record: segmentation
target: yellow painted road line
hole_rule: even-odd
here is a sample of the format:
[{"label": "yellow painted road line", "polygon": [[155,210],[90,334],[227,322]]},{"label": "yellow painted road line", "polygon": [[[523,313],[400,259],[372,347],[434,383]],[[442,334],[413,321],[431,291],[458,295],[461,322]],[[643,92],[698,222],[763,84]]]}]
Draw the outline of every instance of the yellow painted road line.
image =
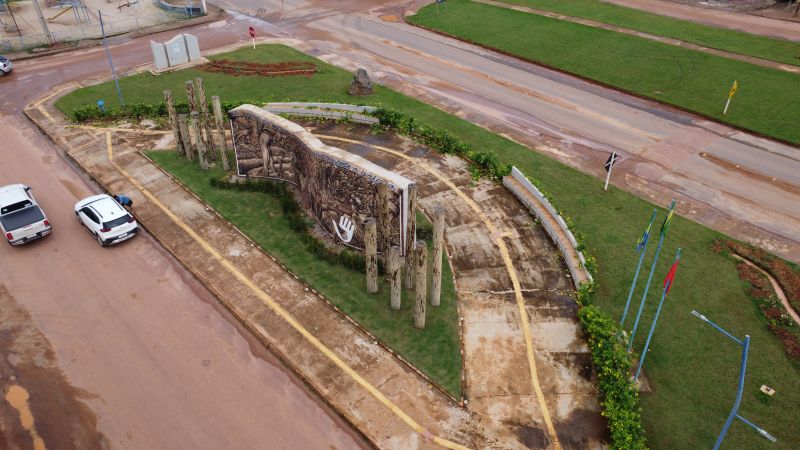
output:
[{"label": "yellow painted road line", "polygon": [[315,135],[319,138],[334,140],[363,145],[400,157],[420,166],[459,195],[478,216],[487,228],[495,243],[499,248],[508,273],[511,279],[520,316],[526,348],[528,362],[532,383],[553,447],[558,450],[562,449],[540,385],[529,324],[529,318],[525,309],[525,304],[516,270],[510,257],[508,249],[502,238],[511,236],[508,232],[499,233],[496,227],[480,208],[475,201],[437,170],[422,160],[417,160],[401,152],[384,147],[370,144],[364,142],[335,136],[321,135]]},{"label": "yellow painted road line", "polygon": [[37,110],[45,116],[50,122],[54,122],[55,121],[51,114],[44,108],[40,106],[36,108],[38,109]]},{"label": "yellow painted road line", "polygon": [[73,82],[63,85],[54,91],[43,97],[38,100],[29,106],[36,108],[40,107],[41,105],[62,92],[67,89],[69,89],[75,86],[81,87],[81,85]]},{"label": "yellow painted road line", "polygon": [[[430,433],[348,365],[344,361],[304,327],[287,311],[282,307],[268,294],[256,285],[245,275],[212,246],[162,203],[139,182],[113,160],[113,153],[111,131],[106,131],[106,137],[109,162],[139,190],[144,196],[161,210],[220,264],[245,285],[267,306],[298,332],[317,349],[380,402],[420,435],[431,437]],[[443,447],[455,450],[469,450],[464,446],[437,436],[432,436],[433,442]]]}]

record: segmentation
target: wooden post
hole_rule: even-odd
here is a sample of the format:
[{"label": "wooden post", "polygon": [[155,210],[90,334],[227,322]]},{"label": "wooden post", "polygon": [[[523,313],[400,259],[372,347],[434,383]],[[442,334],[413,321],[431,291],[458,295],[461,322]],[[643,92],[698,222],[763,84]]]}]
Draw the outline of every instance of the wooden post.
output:
[{"label": "wooden post", "polygon": [[364,223],[365,229],[365,246],[366,262],[367,292],[370,293],[378,293],[378,272],[377,249],[377,226],[375,218],[367,218]]},{"label": "wooden post", "polygon": [[401,282],[401,259],[400,261],[401,250],[399,246],[391,246],[388,251],[388,269],[390,281],[390,305],[393,310],[399,310],[401,306],[401,293],[402,289]]},{"label": "wooden post", "polygon": [[414,247],[416,240],[416,214],[417,192],[416,185],[413,184],[408,187],[407,193],[408,197],[408,213],[406,231],[406,244],[405,267],[405,288],[410,289],[414,287],[414,283],[413,279],[414,275]]},{"label": "wooden post", "polygon": [[185,87],[187,95],[189,109],[189,113],[197,111],[196,100],[195,93],[194,82],[188,79],[185,83]]},{"label": "wooden post", "polygon": [[218,96],[212,96],[212,102],[214,113],[215,123],[220,140],[220,149],[223,166],[223,169],[227,171],[230,170],[230,165],[227,150],[227,144],[220,100]]},{"label": "wooden post", "polygon": [[191,113],[191,122],[192,132],[195,138],[195,142],[197,147],[198,155],[198,159],[202,170],[207,170],[208,168],[206,158],[206,154],[205,147],[201,133],[199,125],[199,113],[195,111]]},{"label": "wooden post", "polygon": [[200,114],[201,123],[200,124],[205,133],[206,138],[205,142],[208,146],[208,151],[206,154],[207,161],[216,161],[216,148],[213,137],[210,121],[208,109],[207,99],[202,78],[198,77],[195,81],[198,97],[198,107]]},{"label": "wooden post", "polygon": [[171,90],[165,90],[163,93],[168,112],[169,119],[172,130],[174,136],[177,153],[181,155],[185,153],[184,152],[179,129],[178,120],[172,96]]},{"label": "wooden post", "polygon": [[433,214],[434,223],[433,224],[433,254],[432,275],[431,292],[430,301],[432,306],[440,306],[442,275],[442,263],[443,243],[444,221],[444,209],[441,205],[437,205],[434,209]]},{"label": "wooden post", "polygon": [[414,247],[415,277],[416,281],[415,292],[416,299],[414,316],[415,322],[415,327],[421,329],[425,327],[426,311],[427,265],[427,248],[424,241],[417,241]]},{"label": "wooden post", "polygon": [[390,224],[388,192],[388,186],[385,181],[377,186],[378,218],[379,243],[378,248],[382,253],[385,266],[388,264],[388,251],[391,245],[391,237],[390,232],[391,228]]},{"label": "wooden post", "polygon": [[188,116],[185,114],[180,114],[178,119],[182,145],[189,160],[192,161],[194,160],[192,145],[191,136],[189,132],[188,120]]}]

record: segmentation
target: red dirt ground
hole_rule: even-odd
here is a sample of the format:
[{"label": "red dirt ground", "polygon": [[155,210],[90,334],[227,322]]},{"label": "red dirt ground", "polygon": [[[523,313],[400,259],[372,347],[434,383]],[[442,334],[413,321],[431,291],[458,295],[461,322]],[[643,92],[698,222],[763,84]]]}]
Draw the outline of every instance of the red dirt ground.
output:
[{"label": "red dirt ground", "polygon": [[316,65],[310,62],[286,62],[270,64],[266,64],[243,61],[217,60],[201,66],[199,68],[204,71],[208,72],[223,73],[234,76],[250,76],[254,75],[263,76],[287,76],[300,75],[311,76],[319,70]]}]

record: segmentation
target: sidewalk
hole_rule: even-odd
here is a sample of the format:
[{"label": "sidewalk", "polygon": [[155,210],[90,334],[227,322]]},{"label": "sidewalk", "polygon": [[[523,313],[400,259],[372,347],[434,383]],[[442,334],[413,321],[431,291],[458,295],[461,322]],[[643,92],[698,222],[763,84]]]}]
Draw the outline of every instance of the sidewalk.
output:
[{"label": "sidewalk", "polygon": [[25,113],[66,152],[67,156],[108,192],[129,192],[136,205],[135,212],[141,224],[192,273],[249,329],[327,402],[377,447],[385,449],[462,448],[476,446],[476,425],[470,414],[429,383],[372,338],[332,308],[318,295],[285,270],[276,260],[259,249],[235,228],[154,165],[136,149],[137,143],[117,132],[69,127],[50,99],[43,103],[33,102]]}]

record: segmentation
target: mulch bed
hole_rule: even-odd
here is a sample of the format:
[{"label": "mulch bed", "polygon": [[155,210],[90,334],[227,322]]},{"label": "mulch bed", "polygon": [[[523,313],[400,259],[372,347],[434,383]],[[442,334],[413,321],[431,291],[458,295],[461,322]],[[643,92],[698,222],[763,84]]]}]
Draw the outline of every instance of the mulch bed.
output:
[{"label": "mulch bed", "polygon": [[301,75],[310,77],[318,71],[318,67],[312,62],[285,62],[268,64],[243,61],[217,60],[197,67],[205,72],[222,73],[234,76],[290,76]]},{"label": "mulch bed", "polygon": [[[760,310],[769,321],[768,327],[783,345],[786,355],[791,359],[800,360],[800,339],[794,330],[790,330],[784,322],[784,311],[773,303],[775,295],[771,284],[765,275],[743,262],[738,262],[737,267],[739,278],[746,281],[750,284],[749,295],[757,301]],[[784,291],[790,303],[796,311],[800,311],[800,273],[784,261],[760,249],[741,243],[724,240],[716,240],[712,246],[712,251],[719,252],[725,250],[738,254],[748,259],[773,276]]]},{"label": "mulch bed", "polygon": [[800,313],[800,271],[796,270],[785,261],[763,250],[746,244],[725,240],[718,240],[714,242],[713,250],[718,251],[725,249],[738,254],[748,259],[772,275],[777,281],[783,290],[796,312]]}]

